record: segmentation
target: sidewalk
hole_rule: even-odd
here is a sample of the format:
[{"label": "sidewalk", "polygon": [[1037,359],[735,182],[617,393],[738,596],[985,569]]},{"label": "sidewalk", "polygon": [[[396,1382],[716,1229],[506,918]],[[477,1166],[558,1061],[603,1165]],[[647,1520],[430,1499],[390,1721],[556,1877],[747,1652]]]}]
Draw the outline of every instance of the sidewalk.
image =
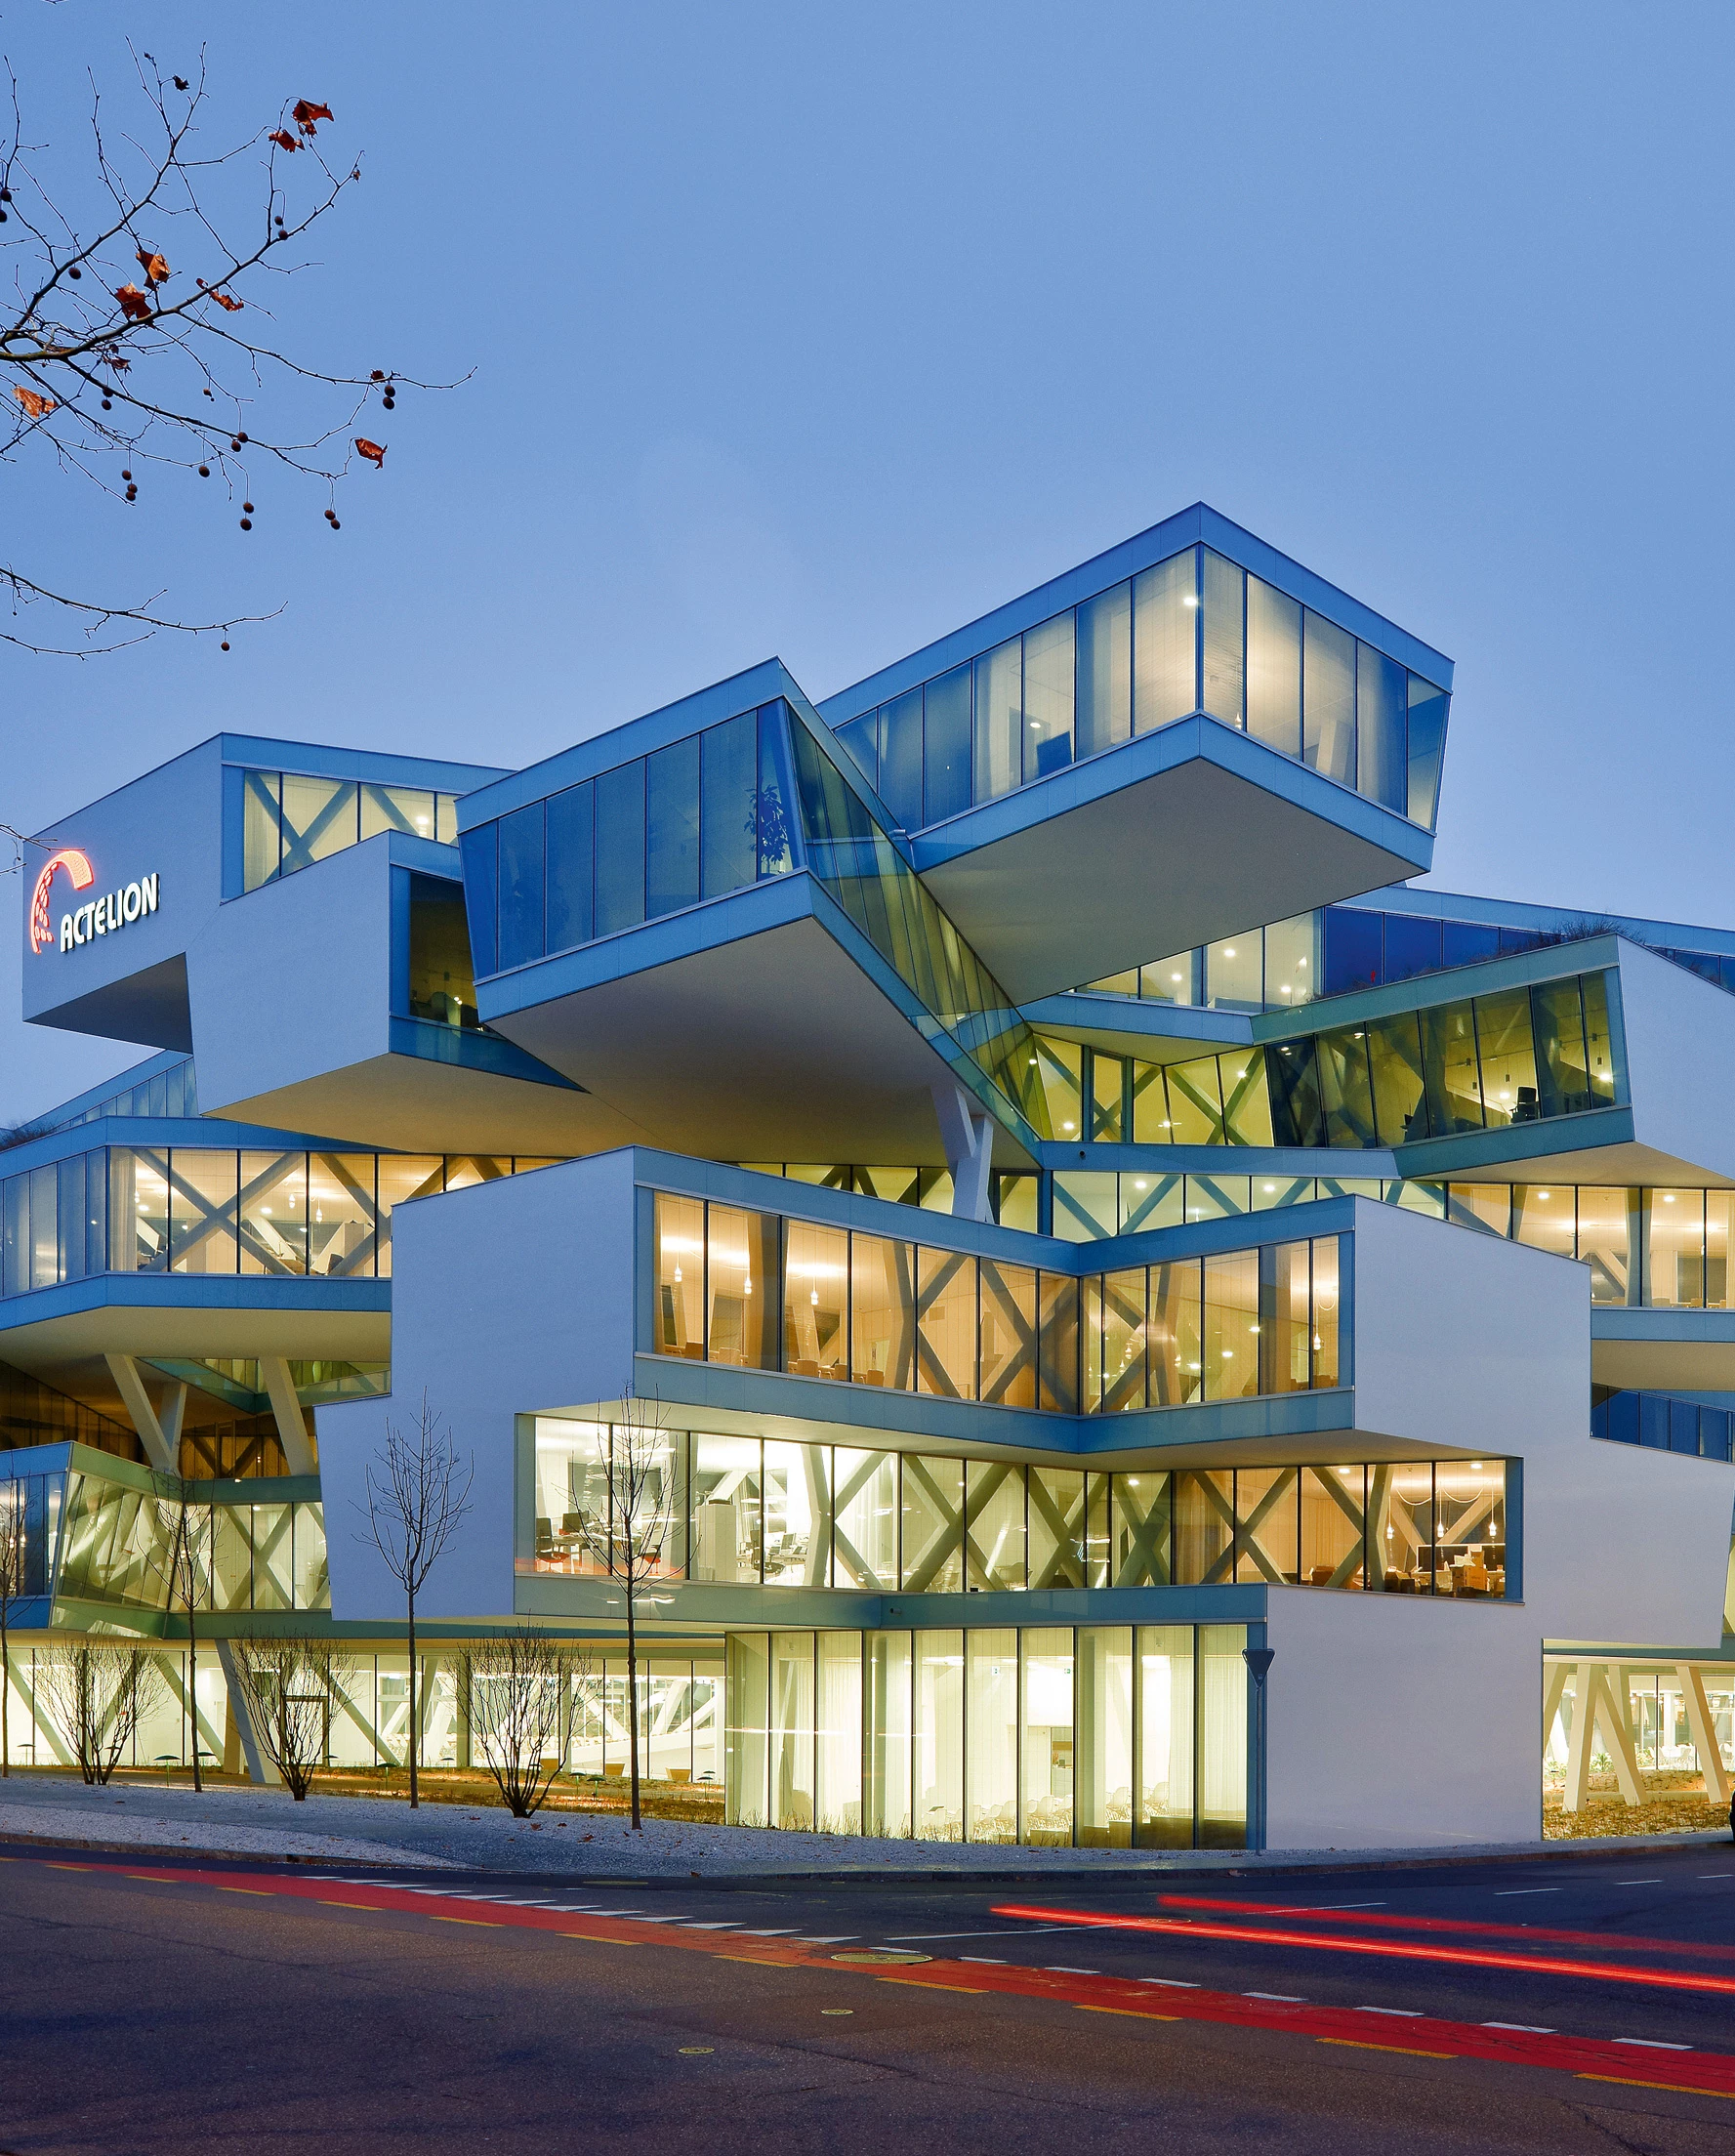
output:
[{"label": "sidewalk", "polygon": [[647,1819],[639,1836],[619,1814],[564,1814],[516,1822],[503,1808],[475,1809],[441,1803],[411,1809],[402,1800],[314,1796],[299,1805],[282,1790],[232,1786],[196,1793],[133,1782],[93,1789],[72,1778],[31,1773],[0,1784],[0,1840],[318,1862],[621,1879],[818,1877],[895,1873],[939,1878],[1282,1872],[1322,1868],[1490,1861],[1545,1862],[1687,1846],[1730,1846],[1727,1833],[1685,1833],[1536,1844],[1269,1852],[1042,1848],[891,1841]]}]

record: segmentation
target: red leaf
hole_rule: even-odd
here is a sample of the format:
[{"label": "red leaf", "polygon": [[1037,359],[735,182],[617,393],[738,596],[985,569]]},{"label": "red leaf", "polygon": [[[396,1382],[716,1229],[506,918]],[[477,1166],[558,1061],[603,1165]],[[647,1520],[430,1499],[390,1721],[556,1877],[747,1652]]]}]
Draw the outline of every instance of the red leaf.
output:
[{"label": "red leaf", "polygon": [[127,316],[132,319],[147,319],[152,312],[148,297],[135,284],[129,283],[116,290],[115,297]]},{"label": "red leaf", "polygon": [[373,463],[377,469],[383,470],[383,461],[387,448],[364,437],[356,437],[354,444],[356,452],[364,459]]},{"label": "red leaf", "polygon": [[269,133],[267,139],[286,151],[296,151],[301,145],[297,138],[282,129]]},{"label": "red leaf", "polygon": [[306,100],[299,100],[293,109],[293,117],[303,133],[310,137],[316,133],[315,122],[319,120],[332,121],[333,115],[329,105]]},{"label": "red leaf", "polygon": [[159,253],[151,252],[142,247],[136,252],[136,258],[144,269],[147,285],[153,287],[166,281],[172,273],[165,258]]},{"label": "red leaf", "polygon": [[30,419],[42,419],[58,408],[55,400],[23,387],[15,385],[12,393]]},{"label": "red leaf", "polygon": [[208,291],[207,296],[215,301],[227,311],[241,311],[245,303],[213,288]]}]

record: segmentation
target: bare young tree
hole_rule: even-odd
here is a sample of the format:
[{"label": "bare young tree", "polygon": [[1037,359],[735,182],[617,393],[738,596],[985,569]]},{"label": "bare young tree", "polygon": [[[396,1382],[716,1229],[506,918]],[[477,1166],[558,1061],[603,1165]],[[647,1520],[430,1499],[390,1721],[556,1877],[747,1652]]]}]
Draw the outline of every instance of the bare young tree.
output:
[{"label": "bare young tree", "polygon": [[107,1642],[81,1642],[46,1656],[37,1666],[38,1689],[47,1693],[49,1703],[87,1785],[106,1786],[126,1751],[162,1679],[154,1665],[135,1647]]},{"label": "bare young tree", "polygon": [[26,1592],[27,1527],[24,1485],[15,1477],[0,1488],[0,1778],[10,1778],[10,1655],[9,1635],[14,1609]]},{"label": "bare young tree", "polygon": [[327,1638],[238,1638],[234,1642],[235,1665],[254,1735],[297,1802],[306,1801],[315,1770],[325,1763],[329,1750],[331,1725],[350,1665],[348,1657]]},{"label": "bare young tree", "polygon": [[[28,140],[16,78],[0,78],[0,461],[40,458],[117,506],[136,504],[148,480],[210,482],[245,533],[269,507],[273,482],[310,483],[334,533],[338,483],[362,463],[382,472],[387,446],[353,431],[373,398],[388,415],[410,379],[395,369],[329,366],[292,355],[276,313],[310,265],[302,243],[362,177],[358,158],[325,154],[337,122],[326,104],[300,97],[234,137],[213,140],[203,54],[181,74],[133,50],[134,80],[113,116],[94,92],[86,144],[55,146]],[[0,587],[11,597],[13,619],[39,605],[68,625],[62,640],[0,630],[0,641],[73,657],[115,649],[162,630],[225,634],[233,622],[192,621],[158,610],[162,593],[130,603],[48,589],[16,560],[0,560]]]},{"label": "bare young tree", "polygon": [[599,1474],[593,1477],[580,1511],[580,1532],[591,1553],[620,1584],[625,1602],[628,1685],[630,1805],[633,1830],[641,1830],[641,1766],[639,1738],[637,1624],[640,1607],[652,1605],[648,1588],[662,1573],[663,1554],[674,1525],[674,1460],[672,1443],[664,1428],[660,1403],[653,1397],[648,1404],[628,1389],[621,1397],[616,1421],[599,1432],[596,1442]]},{"label": "bare young tree", "polygon": [[156,1512],[156,1564],[164,1587],[167,1609],[184,1617],[187,1633],[187,1701],[194,1791],[202,1793],[197,1697],[197,1657],[198,1616],[206,1605],[211,1576],[212,1514],[210,1505],[193,1499],[186,1478],[160,1471],[152,1473],[153,1501]]},{"label": "bare young tree", "polygon": [[512,1815],[523,1819],[542,1806],[559,1767],[567,1703],[574,1675],[588,1675],[588,1659],[576,1658],[567,1643],[540,1628],[527,1625],[463,1647],[454,1659],[459,1695],[469,1713],[473,1758],[479,1753]]},{"label": "bare young tree", "polygon": [[406,1596],[409,1668],[409,1726],[406,1744],[412,1809],[419,1805],[418,1774],[420,1736],[418,1716],[415,1613],[417,1596],[470,1506],[475,1456],[460,1456],[442,1416],[433,1409],[425,1391],[414,1423],[407,1427],[388,1421],[383,1444],[366,1468],[366,1503],[356,1505],[368,1530],[355,1538],[373,1547]]}]

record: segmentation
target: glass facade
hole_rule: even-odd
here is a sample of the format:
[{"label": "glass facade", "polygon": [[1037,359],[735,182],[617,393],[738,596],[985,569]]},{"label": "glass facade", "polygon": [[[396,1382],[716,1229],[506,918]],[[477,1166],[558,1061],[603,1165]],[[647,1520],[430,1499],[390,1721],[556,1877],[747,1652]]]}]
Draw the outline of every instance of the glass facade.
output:
[{"label": "glass facade", "polygon": [[202,1146],[96,1148],[0,1181],[0,1296],[13,1296],[108,1271],[384,1277],[391,1273],[391,1215],[396,1203],[552,1164],[543,1158],[242,1150]]},{"label": "glass facade", "polygon": [[944,1842],[1065,1847],[1240,1847],[1245,1845],[1248,1758],[1245,1626],[1109,1626],[905,1631],[732,1633],[727,1637],[725,1803],[728,1823]]},{"label": "glass facade", "polygon": [[1042,1269],[659,1192],[655,1202],[656,1266],[652,1335],[657,1353],[941,1397],[1072,1414],[1113,1412],[1337,1386],[1340,1382],[1339,1238],[1335,1235],[1079,1278]]},{"label": "glass facade", "polygon": [[1206,713],[1431,830],[1434,818],[1449,694],[1210,549],[1196,545],[837,728],[835,733],[905,831],[932,824],[1198,712]]},{"label": "glass facade", "polygon": [[248,769],[243,774],[243,891],[250,891],[383,832],[395,831],[448,845],[457,843],[456,796],[409,787],[356,782],[310,775]]},{"label": "glass facade", "polygon": [[[946,1594],[1258,1584],[1493,1597],[1505,1596],[1505,1461],[1387,1463],[1202,1471],[1113,1471],[692,1431],[669,1431],[658,1472],[656,1573],[710,1584]],[[534,1552],[520,1552],[520,1569],[582,1578],[609,1572],[607,1425],[537,1416],[534,1434]]]},{"label": "glass facade", "polygon": [[188,1057],[72,1115],[54,1120],[51,1127],[57,1130],[76,1127],[108,1116],[157,1116],[191,1119],[199,1114],[192,1057]]},{"label": "glass facade", "polygon": [[1598,1438],[1726,1462],[1735,1459],[1735,1409],[1655,1392],[1640,1392],[1593,1385],[1591,1390],[1591,1434]]},{"label": "glass facade", "polygon": [[1033,1039],[1053,1133],[1061,1140],[1209,1146],[1383,1148],[1595,1110],[1624,1101],[1625,1081],[1613,1036],[1606,974],[1598,972],[1437,1005],[1255,1047],[1169,1064],[1146,1063],[1040,1034]]}]

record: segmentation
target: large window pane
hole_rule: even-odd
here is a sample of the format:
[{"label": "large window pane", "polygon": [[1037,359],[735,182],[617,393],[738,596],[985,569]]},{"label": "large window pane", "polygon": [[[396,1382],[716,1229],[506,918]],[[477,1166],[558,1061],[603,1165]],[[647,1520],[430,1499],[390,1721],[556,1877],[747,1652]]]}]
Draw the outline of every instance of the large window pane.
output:
[{"label": "large window pane", "polygon": [[1581,976],[1590,1071],[1590,1105],[1597,1106],[1612,1104],[1621,1098],[1620,1078],[1615,1061],[1610,1023],[1605,974],[1599,973]]},{"label": "large window pane", "polygon": [[243,890],[248,892],[276,878],[279,869],[281,817],[279,800],[280,773],[249,770],[243,774]]},{"label": "large window pane", "polygon": [[1134,581],[1134,732],[1142,734],[1200,709],[1197,676],[1198,595],[1197,550],[1190,548],[1139,574]]},{"label": "large window pane", "polygon": [[1211,944],[1206,951],[1206,997],[1209,1007],[1255,1014],[1263,1008],[1262,958],[1262,938],[1257,930]]},{"label": "large window pane", "polygon": [[1028,1408],[1037,1406],[1037,1286],[1035,1269],[984,1259],[980,1263],[980,1397],[986,1402]]},{"label": "large window pane", "polygon": [[1232,1146],[1272,1147],[1274,1139],[1269,1090],[1265,1075],[1263,1051],[1240,1051],[1219,1057],[1219,1078],[1223,1093],[1225,1142]]},{"label": "large window pane", "polygon": [[1087,1284],[1095,1290],[1087,1303],[1085,1412],[1118,1413],[1146,1406],[1145,1308],[1146,1269],[1141,1266],[1106,1274],[1099,1282]]},{"label": "large window pane", "polygon": [[1191,1846],[1193,1839],[1194,1737],[1194,1629],[1179,1625],[1139,1627],[1136,1636],[1137,1677],[1140,1714],[1136,1840],[1140,1846]]},{"label": "large window pane", "polygon": [[1482,1092],[1489,1127],[1537,1120],[1539,1113],[1537,1078],[1531,1027],[1530,999],[1523,989],[1475,998],[1475,1020],[1480,1056]]},{"label": "large window pane", "polygon": [[1706,1244],[1705,1276],[1706,1307],[1715,1309],[1729,1308],[1728,1262],[1731,1240],[1732,1214],[1735,1210],[1735,1194],[1727,1190],[1708,1190],[1705,1195],[1706,1209]]},{"label": "large window pane", "polygon": [[965,1462],[953,1459],[907,1453],[902,1459],[902,1588],[904,1592],[958,1593],[964,1590]]},{"label": "large window pane", "polygon": [[1195,953],[1187,950],[1140,967],[1138,992],[1142,998],[1182,1007],[1191,1007],[1200,991],[1195,982]]},{"label": "large window pane", "polygon": [[1582,1112],[1593,1105],[1590,1086],[1579,980],[1575,978],[1533,985],[1530,991],[1539,1112],[1543,1116]]},{"label": "large window pane", "polygon": [[381,1155],[378,1159],[378,1205],[380,1220],[380,1243],[378,1270],[382,1277],[391,1274],[392,1215],[397,1204],[443,1191],[445,1163],[441,1156]]},{"label": "large window pane", "polygon": [[999,1461],[972,1461],[967,1464],[967,1530],[965,1543],[967,1590],[1018,1591],[1026,1586],[1026,1538],[1024,1470],[1015,1464]]},{"label": "large window pane", "polygon": [[657,1250],[657,1306],[654,1332],[655,1351],[700,1360],[705,1353],[701,1320],[704,1280],[704,1207],[702,1201],[660,1192],[655,1194],[655,1231]]},{"label": "large window pane", "polygon": [[1592,1305],[1616,1306],[1638,1303],[1637,1283],[1631,1256],[1630,1220],[1634,1194],[1623,1187],[1581,1186],[1578,1191],[1577,1257],[1590,1267]]},{"label": "large window pane", "polygon": [[1301,1471],[1301,1579],[1302,1584],[1343,1589],[1363,1585],[1364,1548],[1364,1469],[1359,1465],[1331,1468],[1306,1468]]},{"label": "large window pane", "polygon": [[879,793],[898,824],[908,831],[919,827],[923,817],[924,756],[923,747],[923,690],[918,686],[880,709]]},{"label": "large window pane", "polygon": [[1301,751],[1301,611],[1300,603],[1250,574],[1247,598],[1247,731],[1289,757],[1299,759]]},{"label": "large window pane", "polygon": [[1199,1847],[1244,1847],[1246,1839],[1247,1769],[1247,1671],[1243,1656],[1247,1636],[1244,1626],[1209,1625],[1199,1628]]},{"label": "large window pane", "polygon": [[1077,712],[1076,721],[1077,756],[1086,757],[1129,739],[1132,731],[1132,585],[1124,582],[1077,608],[1076,619]]},{"label": "large window pane", "polygon": [[816,1823],[820,1831],[851,1835],[861,1833],[862,1708],[862,1638],[859,1633],[821,1633],[817,1635],[816,1788]]},{"label": "large window pane", "polygon": [[372,1154],[313,1154],[310,1160],[309,1212],[310,1272],[331,1276],[367,1277],[375,1273],[379,1239],[375,1185],[376,1156]]},{"label": "large window pane", "polygon": [[1166,1066],[1172,1142],[1187,1145],[1222,1144],[1222,1113],[1218,1057],[1211,1057]]},{"label": "large window pane", "polygon": [[1240,1469],[1236,1476],[1237,1546],[1235,1578],[1241,1584],[1300,1584],[1299,1471],[1292,1468]]},{"label": "large window pane", "polygon": [[365,782],[360,786],[360,836],[363,841],[382,832],[395,832],[436,841],[435,801],[434,791]]},{"label": "large window pane", "polygon": [[1309,1247],[1305,1241],[1266,1247],[1259,1253],[1261,1277],[1260,1348],[1261,1365],[1260,1390],[1276,1393],[1309,1389],[1311,1362],[1310,1344]]},{"label": "large window pane", "polygon": [[240,1154],[240,1271],[249,1274],[304,1274],[308,1268],[308,1155],[298,1151],[277,1154],[249,1150]]},{"label": "large window pane", "polygon": [[974,661],[974,799],[979,802],[997,797],[1017,787],[1022,781],[1022,690],[1020,640],[1014,639]]},{"label": "large window pane", "polygon": [[1292,1009],[1301,1007],[1319,993],[1320,913],[1310,912],[1266,927],[1264,933],[1264,1002],[1267,1009]]},{"label": "large window pane", "polygon": [[1358,790],[1366,797],[1405,814],[1407,807],[1408,775],[1405,753],[1407,674],[1402,667],[1365,643],[1357,643],[1357,702]]},{"label": "large window pane", "polygon": [[1170,1585],[1173,1477],[1169,1472],[1112,1475],[1109,1561],[1105,1584],[1118,1588]]},{"label": "large window pane", "polygon": [[1456,1135],[1484,1128],[1481,1076],[1478,1066],[1472,1008],[1467,1001],[1425,1010],[1421,1014],[1425,1076],[1430,1134],[1435,1137]]},{"label": "large window pane", "polygon": [[840,1446],[835,1453],[834,1584],[839,1587],[896,1592],[898,1582],[897,1557],[897,1455]]},{"label": "large window pane", "polygon": [[282,777],[282,875],[302,869],[357,843],[357,787],[351,782],[287,773]]},{"label": "large window pane", "polygon": [[478,1021],[466,902],[462,886],[448,879],[411,873],[409,879],[408,1015],[454,1029],[475,1028]]},{"label": "large window pane", "polygon": [[851,1265],[852,1328],[852,1375],[856,1383],[901,1390],[916,1389],[916,1304],[915,1246],[901,1241],[856,1234],[852,1238]]},{"label": "large window pane", "polygon": [[788,873],[794,868],[793,841],[796,796],[789,767],[788,707],[780,702],[761,707],[758,716],[759,745],[759,788],[757,806],[757,863],[760,878]]},{"label": "large window pane", "polygon": [[544,804],[538,801],[500,818],[499,963],[503,971],[538,958],[544,954],[545,844]]},{"label": "large window pane", "polygon": [[1318,1035],[1314,1044],[1327,1122],[1328,1142],[1333,1146],[1367,1148],[1376,1142],[1365,1028],[1354,1027]]},{"label": "large window pane", "polygon": [[831,1452],[829,1447],[769,1439],[764,1442],[763,1504],[764,1565],[766,1584],[818,1587],[830,1585],[831,1500],[830,1483]]},{"label": "large window pane", "polygon": [[1024,636],[1023,736],[1024,779],[1028,782],[1064,767],[1073,761],[1074,675],[1074,623],[1070,611],[1038,626]]},{"label": "large window pane", "polygon": [[958,1630],[915,1634],[914,1734],[914,1835],[919,1839],[959,1842],[964,1836],[963,1725],[964,1682],[964,1634]]},{"label": "large window pane", "polygon": [[1309,1038],[1272,1044],[1263,1054],[1271,1099],[1274,1143],[1281,1146],[1323,1145],[1326,1141],[1326,1123],[1313,1039]]},{"label": "large window pane", "polygon": [[1341,783],[1353,786],[1356,772],[1354,706],[1355,684],[1355,639],[1308,609],[1304,613],[1304,699],[1303,757],[1307,765]]},{"label": "large window pane", "polygon": [[1505,1238],[1509,1235],[1511,1213],[1509,1184],[1448,1184],[1446,1218],[1455,1223]]},{"label": "large window pane", "polygon": [[[171,1269],[185,1273],[232,1273],[237,1269],[236,1241],[237,1156],[232,1152],[177,1147],[170,1158]],[[305,1155],[287,1155],[296,1172],[288,1187],[297,1199],[305,1195],[300,1186]],[[305,1227],[305,1215],[297,1211],[297,1225]],[[304,1270],[300,1264],[282,1269]]]},{"label": "large window pane", "polygon": [[1175,1493],[1175,1580],[1177,1585],[1223,1584],[1229,1580],[1233,1558],[1233,1473],[1229,1470],[1177,1473]]},{"label": "large window pane", "polygon": [[1203,559],[1203,710],[1237,728],[1243,722],[1244,688],[1244,572],[1235,564],[1206,548]]},{"label": "large window pane", "polygon": [[710,1360],[746,1367],[776,1369],[778,1361],[779,1223],[775,1217],[712,1204],[707,1215],[707,1344]]},{"label": "large window pane", "polygon": [[730,1825],[765,1825],[769,1823],[767,1783],[769,1706],[769,1635],[730,1633],[726,1639],[727,1667],[725,1692],[727,1717],[724,1740],[725,1817]]},{"label": "large window pane", "polygon": [[1407,813],[1410,819],[1430,830],[1434,824],[1445,736],[1448,699],[1446,693],[1412,674],[1408,681]]},{"label": "large window pane", "polygon": [[1202,1284],[1201,1260],[1188,1259],[1151,1266],[1149,1277],[1149,1322],[1148,1339],[1150,1400],[1152,1406],[1181,1406],[1203,1396]]},{"label": "large window pane", "polygon": [[1514,1185],[1513,1190],[1513,1239],[1569,1259],[1575,1255],[1574,1191],[1571,1185]]},{"label": "large window pane", "polygon": [[1039,1277],[1039,1354],[1040,1405],[1044,1410],[1069,1414],[1078,1413],[1079,1281],[1044,1271]]},{"label": "large window pane", "polygon": [[1646,1302],[1654,1306],[1704,1307],[1704,1191],[1657,1188],[1646,1191]]},{"label": "large window pane", "polygon": [[1131,1627],[1087,1627],[1078,1631],[1075,1680],[1076,1756],[1075,1761],[1076,1839],[1079,1846],[1130,1846],[1133,1829],[1133,1633]]},{"label": "large window pane", "polygon": [[1378,1143],[1392,1146],[1428,1137],[1423,1069],[1420,1026],[1417,1015],[1407,1013],[1370,1023],[1365,1030]]},{"label": "large window pane", "polygon": [[537,1569],[583,1576],[597,1576],[608,1573],[612,1543],[609,1433],[606,1426],[558,1418],[535,1419],[535,1555]]},{"label": "large window pane", "polygon": [[599,936],[610,935],[640,923],[645,917],[645,767],[642,758],[599,776],[596,781],[597,846],[595,931]]},{"label": "large window pane", "polygon": [[699,741],[696,734],[660,750],[646,759],[645,918],[652,919],[694,903],[699,895]]},{"label": "large window pane", "polygon": [[700,895],[710,898],[752,884],[756,878],[755,848],[755,803],[757,749],[757,715],[750,711],[723,725],[707,728],[700,736]]},{"label": "large window pane", "polygon": [[1312,1281],[1313,1357],[1312,1385],[1316,1389],[1334,1389],[1340,1384],[1341,1284],[1338,1236],[1315,1238],[1311,1245]]},{"label": "large window pane", "polygon": [[1207,1256],[1205,1263],[1204,1376],[1206,1400],[1255,1396],[1259,1390],[1259,1261],[1257,1251]]},{"label": "large window pane", "polygon": [[847,1331],[848,1272],[847,1237],[846,1231],[792,1220],[786,1224],[784,1305],[785,1369],[795,1376],[847,1379],[848,1373]]},{"label": "large window pane", "polygon": [[923,1248],[918,1256],[918,1390],[941,1396],[973,1399],[976,1394],[975,1260],[958,1254]]},{"label": "large window pane", "polygon": [[1030,1586],[1034,1591],[1085,1586],[1088,1533],[1084,1471],[1032,1466],[1027,1471]]},{"label": "large window pane", "polygon": [[980,1628],[966,1632],[967,1819],[971,1842],[1015,1844],[1018,1839],[1017,1801],[1018,1723],[1018,1632],[1010,1628]]},{"label": "large window pane", "polygon": [[864,1752],[863,1827],[866,1833],[907,1839],[912,1834],[912,1635],[907,1632],[875,1632],[864,1635]]},{"label": "large window pane", "polygon": [[1074,1759],[1073,1693],[1074,1636],[1071,1628],[1028,1628],[1021,1634],[1023,1692],[1022,1801],[1022,1841],[1033,1845],[1071,1845],[1073,1836]]},{"label": "large window pane", "polygon": [[1505,1462],[1440,1461],[1435,1467],[1436,1573],[1440,1592],[1476,1598],[1505,1598],[1506,1585]]},{"label": "large window pane", "polygon": [[560,951],[589,941],[594,932],[593,893],[596,806],[594,785],[588,782],[552,796],[546,805],[547,889],[547,942],[549,951]]},{"label": "large window pane", "polygon": [[923,820],[929,824],[964,811],[971,804],[971,670],[967,664],[925,685],[924,757],[925,775]]},{"label": "large window pane", "polygon": [[691,1577],[698,1582],[754,1583],[761,1578],[762,1535],[761,1443],[758,1439],[694,1432],[691,1441]]}]

